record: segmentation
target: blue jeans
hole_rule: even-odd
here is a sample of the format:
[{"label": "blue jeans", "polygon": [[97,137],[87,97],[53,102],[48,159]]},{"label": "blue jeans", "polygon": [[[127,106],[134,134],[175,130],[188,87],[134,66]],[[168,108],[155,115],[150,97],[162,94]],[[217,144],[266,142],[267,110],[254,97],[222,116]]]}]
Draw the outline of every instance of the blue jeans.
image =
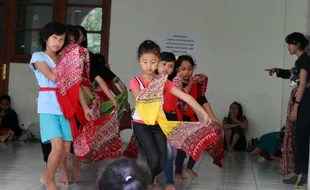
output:
[{"label": "blue jeans", "polygon": [[172,146],[168,144],[167,147],[167,162],[165,167],[164,170],[165,175],[166,179],[166,184],[169,185],[167,184],[172,184],[172,185],[174,184],[173,175],[173,168],[175,156],[174,156],[176,151]]}]

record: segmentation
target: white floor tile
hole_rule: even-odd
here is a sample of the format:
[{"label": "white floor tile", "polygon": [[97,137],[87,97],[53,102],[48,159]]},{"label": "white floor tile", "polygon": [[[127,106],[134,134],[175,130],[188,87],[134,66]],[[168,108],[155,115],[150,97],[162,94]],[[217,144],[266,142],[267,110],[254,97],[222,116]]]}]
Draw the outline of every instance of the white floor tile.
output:
[{"label": "white floor tile", "polygon": [[[254,158],[249,158],[247,153],[241,153],[231,154],[225,153],[224,168],[219,168],[212,164],[212,160],[207,154],[203,154],[200,161],[197,162],[194,169],[199,174],[198,178],[192,179],[185,171],[183,174],[185,178],[182,182],[176,182],[176,188],[179,190],[263,190],[288,190],[293,189],[293,186],[289,186],[282,183],[282,178],[279,173],[279,163],[270,162],[258,157]],[[0,143],[0,190],[43,190],[46,188],[38,182],[45,168],[45,163],[43,162],[40,144],[32,142],[25,143],[19,142],[15,142],[11,144],[5,143]],[[79,183],[66,186],[59,186],[59,190],[95,190],[96,186],[95,181],[102,168],[108,161],[94,164],[81,164],[81,179]],[[161,173],[160,178],[161,186],[153,189],[163,190],[165,186],[165,177]],[[60,176],[57,172],[56,179],[58,180]]]}]

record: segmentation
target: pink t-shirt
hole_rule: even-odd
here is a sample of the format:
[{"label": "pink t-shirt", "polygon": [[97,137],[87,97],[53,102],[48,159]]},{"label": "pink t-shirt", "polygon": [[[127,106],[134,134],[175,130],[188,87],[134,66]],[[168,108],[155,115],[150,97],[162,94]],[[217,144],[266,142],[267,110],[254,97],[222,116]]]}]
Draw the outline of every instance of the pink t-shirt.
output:
[{"label": "pink t-shirt", "polygon": [[[140,91],[140,85],[136,78],[132,78],[130,82],[129,92],[130,91],[132,91],[132,89],[139,89]],[[164,96],[169,93],[170,93],[170,92],[174,85],[173,84],[171,81],[167,80],[164,87]],[[135,122],[144,124],[143,120],[140,117],[136,112],[138,111],[136,109],[135,111],[133,121]],[[149,84],[150,83],[142,79],[143,78],[139,76],[138,78],[139,78],[142,83],[145,89],[146,88],[147,88]]]}]

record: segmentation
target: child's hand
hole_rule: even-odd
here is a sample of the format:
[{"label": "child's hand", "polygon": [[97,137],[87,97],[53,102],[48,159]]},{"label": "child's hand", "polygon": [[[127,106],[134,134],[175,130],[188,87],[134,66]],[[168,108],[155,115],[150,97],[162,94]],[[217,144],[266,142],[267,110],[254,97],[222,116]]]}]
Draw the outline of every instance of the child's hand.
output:
[{"label": "child's hand", "polygon": [[96,118],[93,112],[93,111],[88,108],[84,110],[84,114],[85,118],[89,121],[97,119]]},{"label": "child's hand", "polygon": [[208,116],[204,116],[206,117],[203,117],[203,119],[207,126],[208,125],[215,123],[214,122],[212,118]]},{"label": "child's hand", "polygon": [[213,123],[211,124],[216,125],[222,126],[222,123],[216,118],[212,118]]}]

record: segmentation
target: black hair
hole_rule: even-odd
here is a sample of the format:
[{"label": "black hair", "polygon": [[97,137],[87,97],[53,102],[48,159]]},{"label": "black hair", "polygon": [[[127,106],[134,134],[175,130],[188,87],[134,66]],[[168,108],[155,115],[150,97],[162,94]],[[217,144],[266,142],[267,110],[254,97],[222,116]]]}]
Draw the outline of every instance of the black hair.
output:
[{"label": "black hair", "polygon": [[162,52],[161,51],[160,56],[161,61],[171,62],[175,63],[174,64],[173,72],[168,76],[168,80],[172,81],[174,77],[175,77],[177,73],[176,66],[176,59],[175,54],[174,54],[171,52]]},{"label": "black hair", "polygon": [[193,67],[194,69],[196,66],[195,62],[191,56],[187,55],[182,55],[180,56],[179,56],[176,62],[176,64],[175,64],[177,69],[180,67],[183,61],[188,61]]},{"label": "black hair", "polygon": [[[59,22],[51,22],[47,24],[46,24],[43,29],[40,30],[39,35],[39,42],[41,46],[43,52],[44,51],[46,50],[46,42],[50,36],[54,35],[58,35],[66,34],[66,25],[63,24]],[[65,42],[62,48],[58,52],[56,52],[57,54],[60,53],[63,47],[65,47],[68,41],[67,34],[65,37]]]},{"label": "black hair", "polygon": [[287,36],[286,35],[285,42],[288,44],[292,44],[298,46],[301,51],[305,50],[305,49],[309,43],[309,41],[302,33],[296,32],[294,32],[292,33]]},{"label": "black hair", "polygon": [[0,102],[4,101],[2,100],[8,101],[9,104],[11,104],[11,97],[8,95],[2,95],[0,98]]},{"label": "black hair", "polygon": [[97,60],[98,62],[104,65],[106,65],[106,61],[105,57],[101,54],[94,54],[94,56]]},{"label": "black hair", "polygon": [[282,140],[284,139],[285,131],[286,131],[286,127],[282,127],[279,134],[279,139]]},{"label": "black hair", "polygon": [[174,62],[176,62],[176,58],[174,54],[171,52],[162,52],[161,51],[160,56],[161,61],[172,62],[176,63]]},{"label": "black hair", "polygon": [[151,179],[151,174],[147,166],[139,163],[136,159],[123,158],[112,162],[106,166],[98,181],[97,190],[146,190]]},{"label": "black hair", "polygon": [[87,38],[87,33],[86,29],[82,26],[79,25],[77,26],[79,30],[83,35],[85,37],[85,41],[83,41],[80,45],[86,48],[87,48],[88,41]]},{"label": "black hair", "polygon": [[[230,105],[230,109],[232,105],[237,105],[238,107],[238,112],[239,110],[237,118],[238,119],[240,120],[243,116],[243,109],[240,103],[239,103],[235,101],[236,102],[234,102]],[[228,119],[229,120],[231,120],[231,115],[229,110]]]},{"label": "black hair", "polygon": [[160,57],[160,49],[159,45],[158,45],[153,41],[149,40],[145,40],[145,41],[141,43],[138,49],[138,58],[140,58],[142,54],[147,53],[152,53],[159,57]]},{"label": "black hair", "polygon": [[74,36],[75,40],[75,41],[79,41],[78,40],[80,36],[80,33],[78,27],[73,25],[67,25],[67,32],[68,38],[70,35]]}]

